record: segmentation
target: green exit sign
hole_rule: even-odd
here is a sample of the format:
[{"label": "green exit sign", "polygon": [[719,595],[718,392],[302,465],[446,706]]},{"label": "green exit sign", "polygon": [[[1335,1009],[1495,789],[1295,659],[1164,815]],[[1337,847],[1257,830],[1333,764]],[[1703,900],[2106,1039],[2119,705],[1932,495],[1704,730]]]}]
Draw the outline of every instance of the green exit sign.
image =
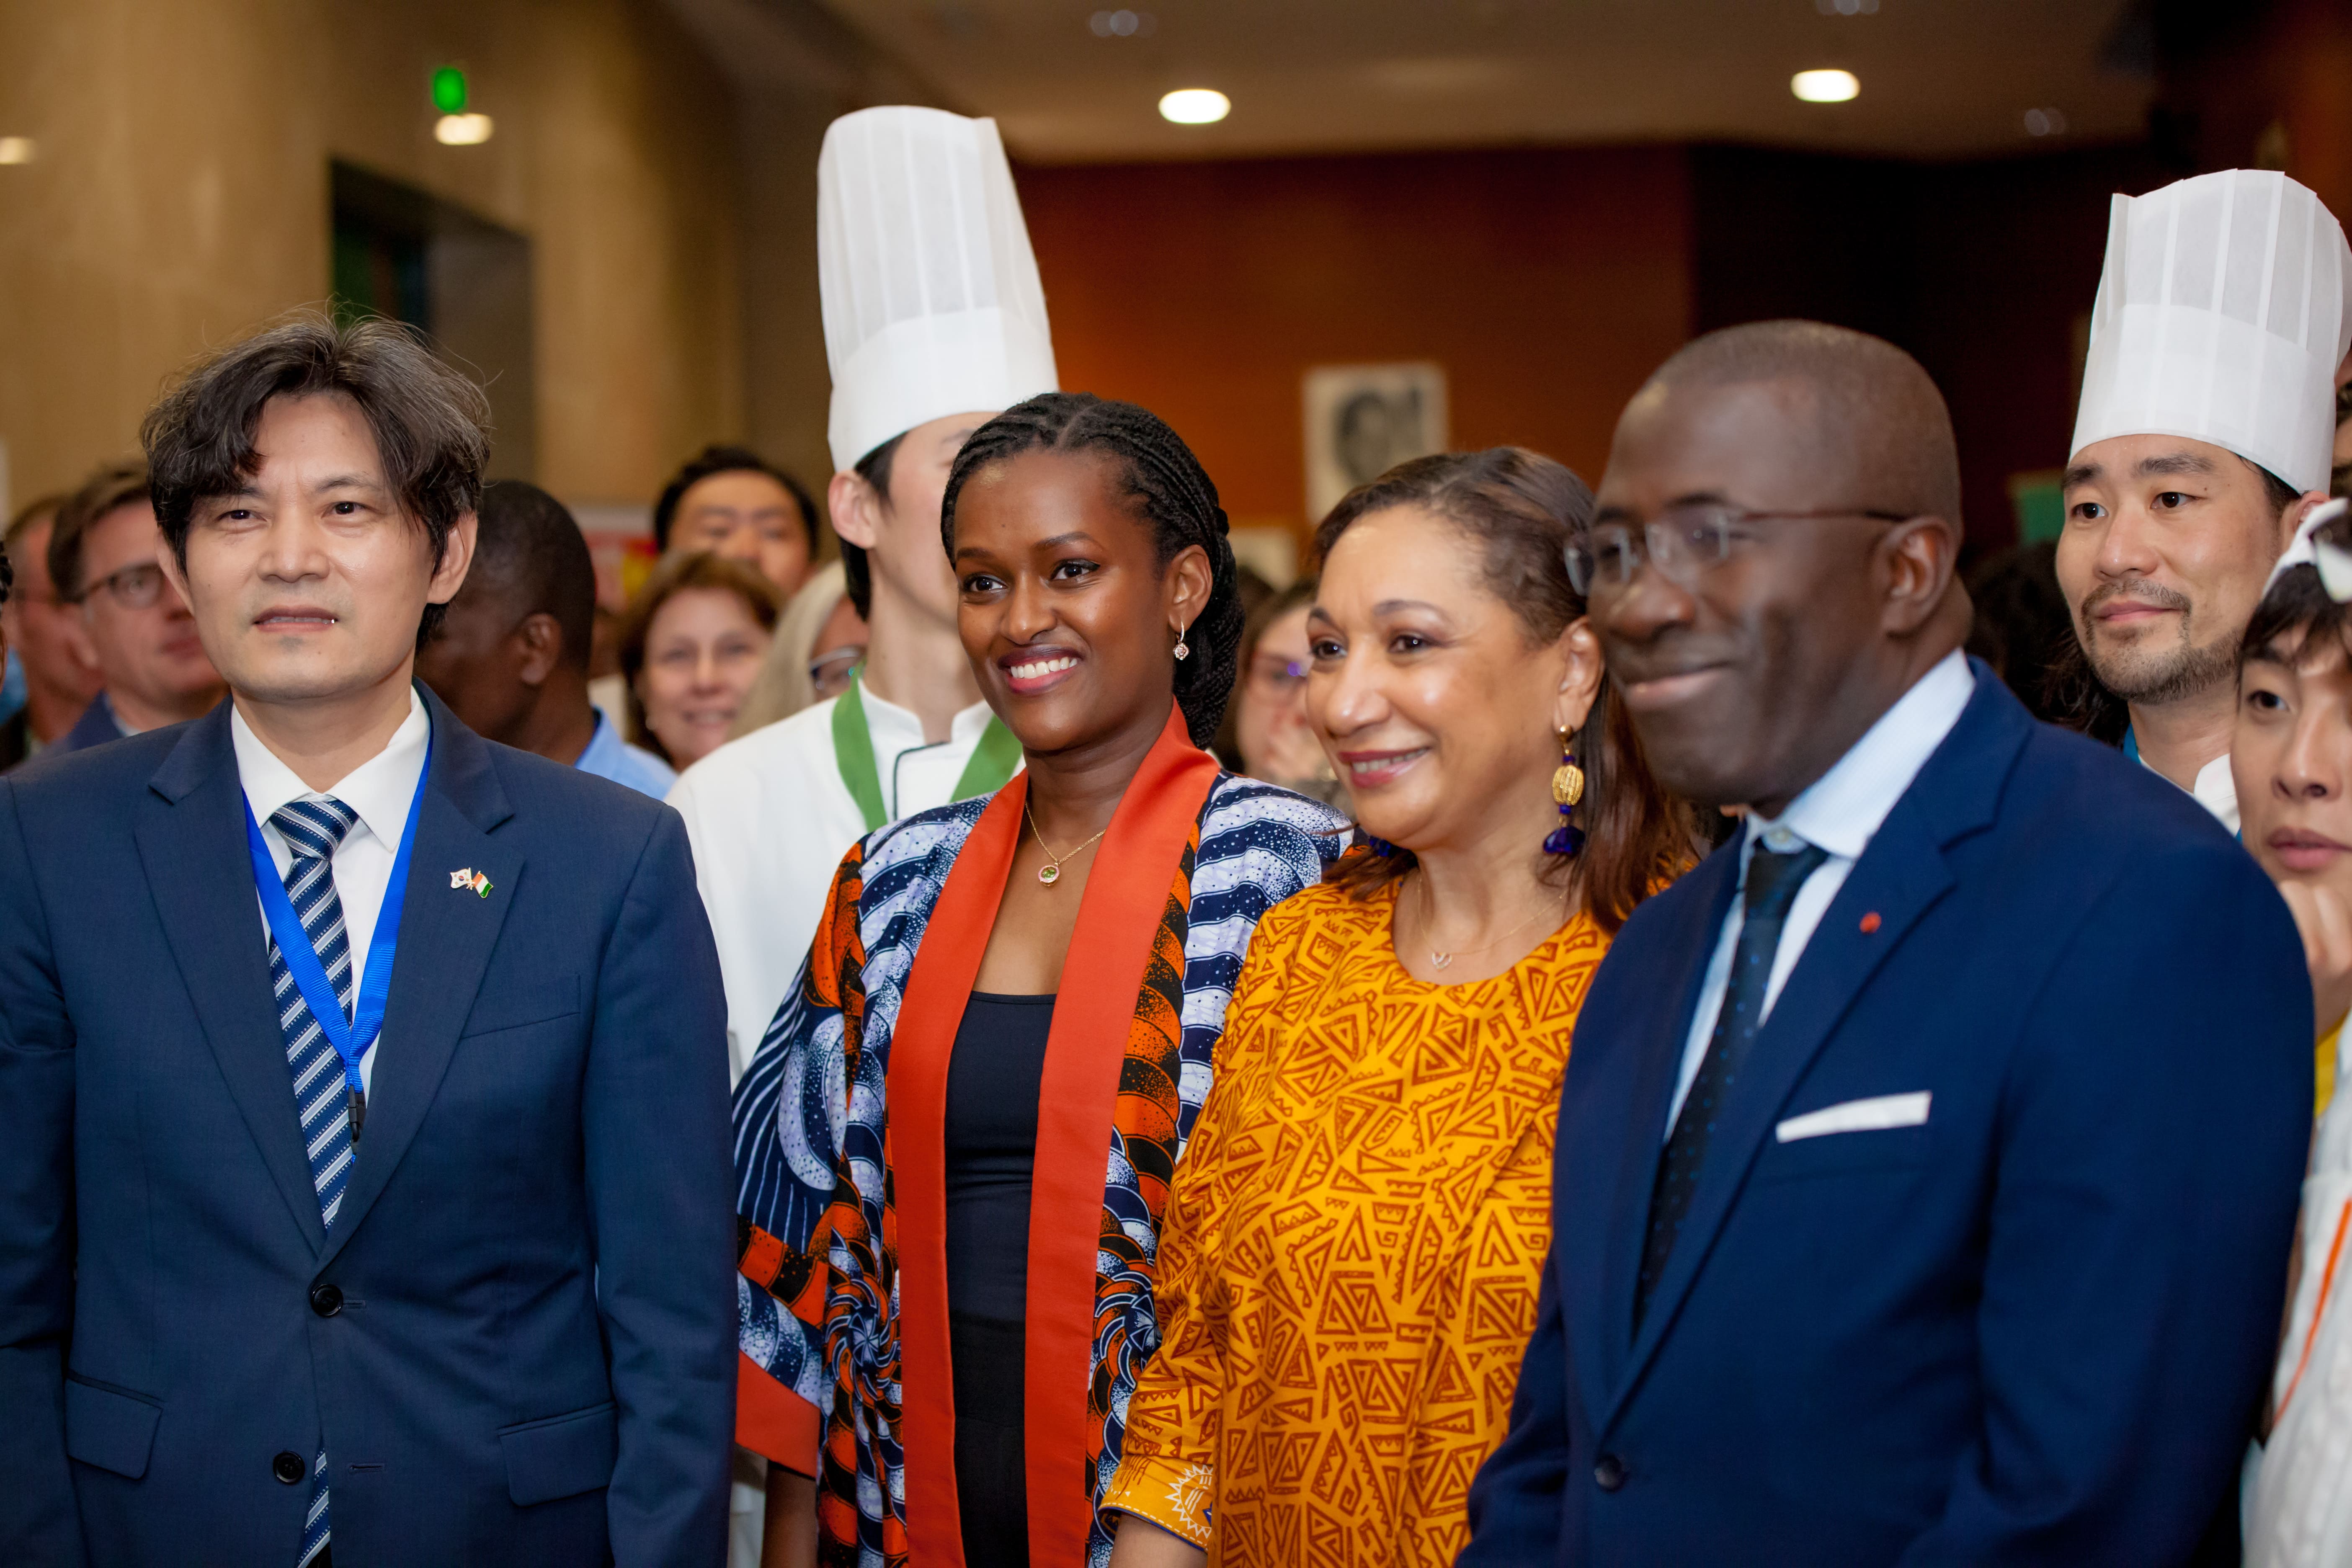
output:
[{"label": "green exit sign", "polygon": [[464,71],[457,67],[446,66],[434,70],[431,79],[430,89],[432,100],[437,110],[446,114],[463,114],[466,110],[467,100],[467,84]]}]

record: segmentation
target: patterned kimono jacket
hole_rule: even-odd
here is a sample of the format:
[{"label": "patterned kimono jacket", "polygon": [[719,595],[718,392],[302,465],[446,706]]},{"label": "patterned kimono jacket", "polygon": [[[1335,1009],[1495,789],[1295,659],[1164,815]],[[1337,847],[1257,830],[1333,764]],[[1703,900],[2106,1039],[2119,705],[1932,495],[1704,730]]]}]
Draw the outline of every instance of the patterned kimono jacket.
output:
[{"label": "patterned kimono jacket", "polygon": [[[945,1091],[949,1056],[1019,837],[1026,774],[992,796],[925,812],[874,832],[843,859],[807,964],[735,1093],[741,1266],[739,1440],[817,1479],[823,1561],[867,1568],[961,1568],[945,1274]],[[1269,908],[1318,878],[1344,845],[1345,819],[1318,802],[1220,772],[1173,716],[1116,812],[1086,889],[1047,1043],[1032,1194],[1024,1413],[1032,1561],[1041,1565],[1107,1563],[1110,1545],[1095,1509],[1118,1462],[1128,1397],[1159,1339],[1152,1309],[1160,1222],[1175,1167],[1210,1088],[1226,1005],[1254,928]]]}]

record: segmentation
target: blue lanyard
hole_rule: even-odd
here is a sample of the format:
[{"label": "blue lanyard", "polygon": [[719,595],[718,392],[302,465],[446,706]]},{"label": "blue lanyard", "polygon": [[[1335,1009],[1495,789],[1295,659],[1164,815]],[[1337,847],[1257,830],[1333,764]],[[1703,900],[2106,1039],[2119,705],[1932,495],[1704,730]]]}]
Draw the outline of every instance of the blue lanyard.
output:
[{"label": "blue lanyard", "polygon": [[299,919],[247,798],[245,802],[246,826],[254,875],[268,925],[290,974],[313,1016],[341,1059],[352,1107],[354,1138],[365,1102],[360,1062],[380,1035],[394,960],[411,855],[430,771],[432,741],[429,730],[425,754],[370,944],[352,1019],[346,1021],[339,997]]}]

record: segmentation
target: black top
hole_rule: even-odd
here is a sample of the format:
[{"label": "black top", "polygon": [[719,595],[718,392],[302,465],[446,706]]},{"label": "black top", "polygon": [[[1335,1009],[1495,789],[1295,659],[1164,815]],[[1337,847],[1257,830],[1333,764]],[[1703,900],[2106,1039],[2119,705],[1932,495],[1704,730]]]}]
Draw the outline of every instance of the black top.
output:
[{"label": "black top", "polygon": [[1055,997],[973,994],[968,1002],[951,1052],[944,1116],[947,1280],[950,1314],[1016,1323],[1024,1320],[1028,1222],[1043,1068]]}]

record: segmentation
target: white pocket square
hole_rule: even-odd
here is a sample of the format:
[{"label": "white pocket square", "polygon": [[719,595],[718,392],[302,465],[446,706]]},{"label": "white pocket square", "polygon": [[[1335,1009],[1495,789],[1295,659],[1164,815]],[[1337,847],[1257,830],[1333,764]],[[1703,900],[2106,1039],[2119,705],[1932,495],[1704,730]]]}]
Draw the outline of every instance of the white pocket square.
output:
[{"label": "white pocket square", "polygon": [[1838,1133],[1894,1129],[1925,1124],[1928,1121],[1931,1091],[1917,1091],[1850,1100],[1781,1121],[1776,1126],[1776,1140],[1782,1143]]}]

